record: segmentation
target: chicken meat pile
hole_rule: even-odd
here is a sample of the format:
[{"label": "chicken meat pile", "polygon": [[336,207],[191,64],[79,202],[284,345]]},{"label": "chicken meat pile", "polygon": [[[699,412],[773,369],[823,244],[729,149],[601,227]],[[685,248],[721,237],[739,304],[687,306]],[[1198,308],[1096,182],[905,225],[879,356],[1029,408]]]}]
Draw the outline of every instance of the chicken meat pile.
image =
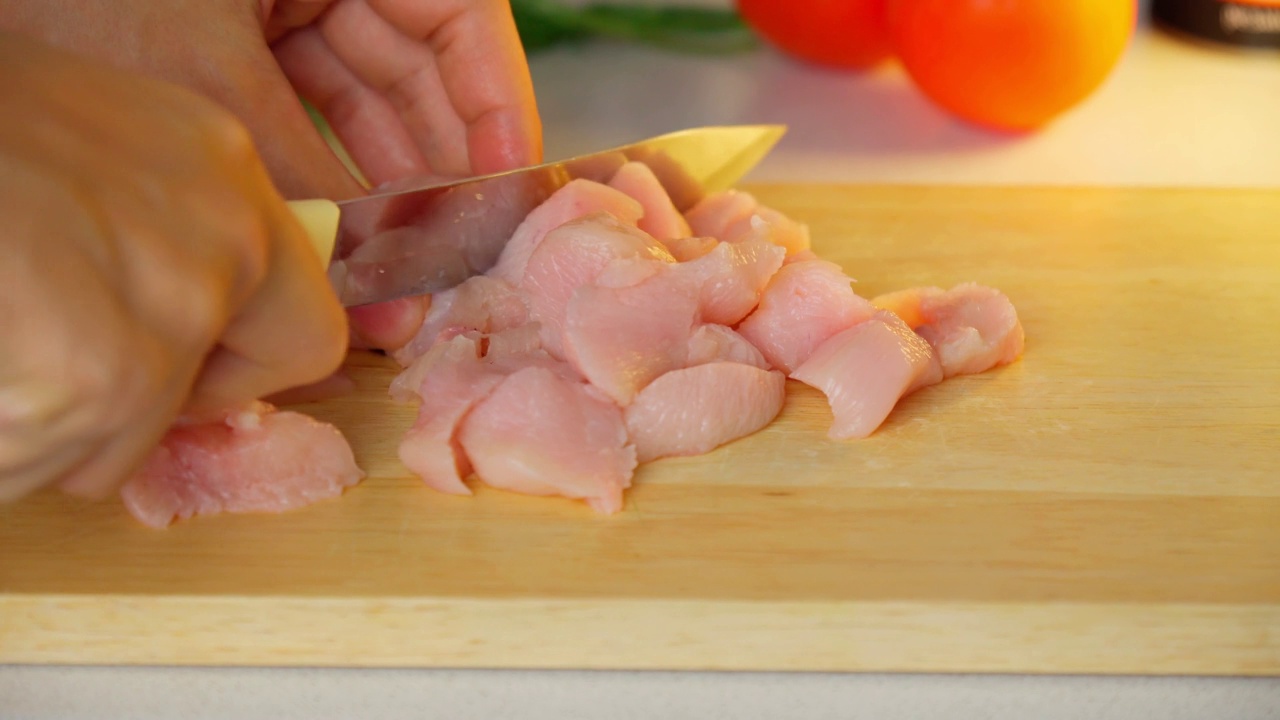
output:
[{"label": "chicken meat pile", "polygon": [[[665,457],[701,454],[759,431],[779,416],[789,378],[821,390],[832,407],[831,439],[866,438],[882,424],[902,396],[952,376],[982,372],[1017,359],[1023,350],[1023,331],[1011,301],[996,289],[973,284],[909,289],[870,299],[858,296],[843,269],[811,252],[808,228],[738,190],[708,194],[681,213],[647,164],[628,161],[604,184],[581,179],[563,185],[524,218],[492,269],[436,296],[416,337],[391,354],[404,368],[389,390],[396,401],[418,403],[417,420],[399,444],[399,459],[431,489],[469,495],[473,480],[513,492],[574,498],[605,514],[620,511],[638,464]],[[337,428],[259,402],[218,424],[174,427],[140,473],[122,491],[126,506],[141,522],[161,528],[180,518],[219,512],[278,512],[338,495],[363,477]]]}]

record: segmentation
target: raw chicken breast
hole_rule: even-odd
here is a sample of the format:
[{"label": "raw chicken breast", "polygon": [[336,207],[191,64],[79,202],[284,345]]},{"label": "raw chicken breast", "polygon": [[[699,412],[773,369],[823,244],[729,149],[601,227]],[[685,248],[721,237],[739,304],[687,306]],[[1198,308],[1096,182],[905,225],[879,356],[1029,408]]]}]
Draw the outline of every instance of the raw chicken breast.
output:
[{"label": "raw chicken breast", "polygon": [[519,289],[526,294],[530,312],[530,319],[541,324],[541,336],[544,347],[554,356],[563,357],[562,339],[565,310],[574,291],[581,286],[591,284],[613,261],[637,258],[674,263],[674,259],[660,243],[636,228],[625,225],[608,215],[594,214],[567,223],[551,231],[530,257]]},{"label": "raw chicken breast", "polygon": [[[331,280],[349,297],[376,297],[388,287],[406,287],[422,279],[422,268],[429,262],[436,277],[460,282],[468,276],[490,270],[519,226],[564,182],[552,173],[527,173],[504,176],[429,193],[392,194],[376,200],[345,206],[342,212],[343,227],[329,272]],[[386,190],[420,187],[431,178],[419,176],[392,183]],[[400,344],[374,337],[367,338],[378,347],[393,348]],[[396,317],[378,318],[381,324]]]},{"label": "raw chicken breast", "polygon": [[808,227],[771,208],[761,205],[757,210],[755,217],[751,221],[753,230],[767,228],[770,240],[776,244],[784,248],[788,257],[810,253],[811,241]]},{"label": "raw chicken breast", "polygon": [[736,190],[729,190],[708,195],[686,213],[692,234],[715,237],[724,242],[739,242],[754,232],[766,234],[772,242],[784,248],[787,256],[808,251],[811,245],[808,227],[771,208],[759,204],[755,197],[748,193]]},{"label": "raw chicken breast", "polygon": [[736,190],[728,190],[707,195],[684,214],[694,236],[703,236],[714,237],[724,242],[732,242],[751,230],[751,219],[759,206],[756,198],[747,192]]},{"label": "raw chicken breast", "polygon": [[765,239],[762,235],[753,234],[745,241],[734,243],[720,243],[708,253],[696,259],[677,265],[678,271],[688,277],[700,290],[699,300],[701,321],[734,326],[756,307],[766,286],[783,263],[784,250]]},{"label": "raw chicken breast", "polygon": [[393,383],[393,392],[406,397],[409,388],[421,400],[417,421],[402,440],[399,449],[400,460],[430,487],[450,494],[471,494],[463,481],[471,471],[470,463],[458,444],[457,435],[459,425],[474,405],[483,399],[509,375],[526,367],[540,367],[569,380],[580,382],[578,375],[566,364],[556,360],[540,350],[519,342],[507,344],[502,341],[529,335],[523,327],[490,336],[458,336],[438,344],[420,358]]},{"label": "raw chicken breast", "polygon": [[740,324],[738,331],[759,349],[772,366],[789,373],[801,365],[818,346],[835,334],[870,318],[875,310],[873,305],[853,292],[850,279],[838,265],[822,260],[811,260],[786,264],[773,277],[764,291],[757,309]]},{"label": "raw chicken breast", "polygon": [[164,528],[176,519],[227,512],[281,512],[340,495],[344,488],[355,484],[364,476],[355,463],[350,446],[337,428],[296,412],[278,411],[272,406],[258,401],[242,411],[228,413],[224,422],[174,425],[140,470],[120,491],[124,504],[134,517],[153,528]]},{"label": "raw chicken breast", "polygon": [[686,365],[691,366],[720,361],[732,362],[754,366],[763,369],[771,369],[761,352],[737,332],[726,326],[714,324],[705,324],[696,328],[689,340]]},{"label": "raw chicken breast", "polygon": [[724,444],[753,433],[768,425],[780,412],[785,398],[785,377],[779,372],[731,362],[713,362],[666,373],[645,387],[625,411],[626,427],[641,463],[660,457],[702,454]]},{"label": "raw chicken breast", "polygon": [[643,214],[638,223],[639,228],[660,241],[689,237],[691,233],[688,223],[675,207],[657,177],[647,165],[633,161],[623,165],[609,182],[609,186],[626,194],[637,201],[643,209]]},{"label": "raw chicken breast", "polygon": [[993,367],[1012,362],[1022,354],[1025,341],[1024,332],[1012,303],[1006,296],[995,289],[966,282],[948,291],[933,287],[901,291],[880,296],[873,300],[876,306],[895,312],[933,347],[938,355],[944,376],[981,373]]},{"label": "raw chicken breast", "polygon": [[834,415],[834,422],[828,433],[832,439],[864,438],[881,425],[901,397],[911,390],[940,378],[931,347],[896,315],[886,311],[877,311],[872,318],[833,336],[820,345],[790,376],[816,388],[827,396]]},{"label": "raw chicken breast", "polygon": [[687,262],[701,257],[712,251],[720,243],[717,239],[710,237],[684,237],[664,240],[663,244],[678,262]]},{"label": "raw chicken breast", "polygon": [[565,357],[593,385],[621,406],[626,406],[644,386],[664,373],[685,366],[690,339],[698,313],[698,302],[695,289],[673,272],[669,264],[660,272],[635,285],[623,287],[582,286],[575,291],[566,308],[563,335]]},{"label": "raw chicken breast", "polygon": [[598,213],[607,213],[620,223],[635,226],[643,214],[643,209],[637,201],[620,191],[602,184],[582,179],[577,179],[569,182],[531,212],[515,231],[493,267],[487,274],[516,285],[520,284],[531,256],[549,232],[575,219]]},{"label": "raw chicken breast", "polygon": [[480,275],[469,278],[460,285],[434,295],[429,309],[418,332],[411,341],[392,354],[402,366],[407,366],[437,343],[467,331],[475,331],[488,334],[520,326],[528,320],[528,309],[522,296],[507,282],[491,277]]},{"label": "raw chicken breast", "polygon": [[445,493],[465,495],[472,493],[462,480],[470,473],[471,467],[456,440],[457,429],[463,418],[475,404],[495,388],[507,376],[503,369],[480,363],[478,343],[471,337],[459,336],[435,346],[412,365],[401,377],[408,377],[406,384],[416,381],[414,391],[421,400],[417,420],[399,444],[399,457],[408,469],[423,479],[428,486]]},{"label": "raw chicken breast", "polygon": [[531,495],[555,495],[583,499],[595,510],[608,514],[622,509],[622,491],[629,487],[636,464],[635,448],[629,444],[621,410],[584,384],[567,380],[546,368],[528,367],[510,375],[466,416],[458,433],[459,442],[474,466],[477,476],[490,486]]}]

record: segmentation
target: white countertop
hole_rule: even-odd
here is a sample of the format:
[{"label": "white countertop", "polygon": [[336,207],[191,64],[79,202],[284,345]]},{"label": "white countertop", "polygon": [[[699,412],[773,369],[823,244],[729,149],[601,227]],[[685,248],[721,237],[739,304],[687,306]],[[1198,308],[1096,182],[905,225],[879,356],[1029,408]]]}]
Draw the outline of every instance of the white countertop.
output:
[{"label": "white countertop", "polygon": [[536,57],[532,64],[544,123],[548,158],[560,158],[686,127],[743,123],[785,123],[790,132],[749,178],[755,180],[941,184],[1102,185],[1280,187],[1280,52],[1222,49],[1189,43],[1142,27],[1116,70],[1093,95],[1037,133],[1021,136],[1005,135],[971,127],[939,111],[915,88],[899,66],[890,64],[865,74],[835,72],[793,62],[773,52],[724,57],[676,56],[634,47],[567,49]]},{"label": "white countertop", "polygon": [[[1280,53],[1213,50],[1177,41],[1142,29],[1117,71],[1098,92],[1069,114],[1038,134],[1013,139],[966,127],[929,106],[896,67],[857,77],[803,67],[768,52],[745,57],[689,58],[634,48],[600,47],[558,50],[532,59],[545,124],[548,157],[561,157],[687,126],[778,121],[790,125],[790,133],[749,180],[967,184],[1150,185],[1280,187]],[[1280,718],[1280,681],[1239,679],[1006,677],[765,674],[534,672],[0,667],[0,719],[290,718],[555,718],[850,718],[1125,718]]]}]

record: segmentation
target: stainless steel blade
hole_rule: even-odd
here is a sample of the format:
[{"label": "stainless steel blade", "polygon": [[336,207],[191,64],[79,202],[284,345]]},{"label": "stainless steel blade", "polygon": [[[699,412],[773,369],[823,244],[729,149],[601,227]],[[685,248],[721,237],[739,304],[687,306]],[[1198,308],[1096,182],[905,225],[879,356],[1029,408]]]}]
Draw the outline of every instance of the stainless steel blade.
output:
[{"label": "stainless steel blade", "polygon": [[558,189],[575,178],[607,182],[623,163],[635,160],[648,164],[680,210],[687,210],[706,193],[731,188],[769,152],[786,131],[783,125],[705,127],[679,131],[608,150],[518,170],[394,191],[338,203],[342,214],[328,275],[343,305],[350,307],[445,290],[491,268],[522,219]]}]

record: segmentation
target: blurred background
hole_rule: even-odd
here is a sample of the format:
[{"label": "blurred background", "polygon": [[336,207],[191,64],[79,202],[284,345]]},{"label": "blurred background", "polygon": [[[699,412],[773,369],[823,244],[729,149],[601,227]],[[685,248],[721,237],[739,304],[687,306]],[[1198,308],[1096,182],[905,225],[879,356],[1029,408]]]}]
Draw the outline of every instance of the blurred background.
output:
[{"label": "blurred background", "polygon": [[[789,135],[747,180],[967,184],[1102,185],[1280,187],[1280,49],[1212,43],[1152,22],[1151,0],[1138,2],[1135,26],[1109,62],[1098,31],[1090,30],[1073,40],[1070,27],[1023,52],[1041,54],[1072,72],[1100,75],[1100,82],[1075,104],[1034,129],[1013,133],[967,122],[932,100],[894,57],[866,69],[836,68],[802,60],[766,40],[747,48],[740,35],[709,32],[678,39],[690,48],[672,49],[634,41],[553,38],[537,48],[527,39],[546,27],[526,19],[523,28],[544,123],[548,159],[556,159],[684,127],[736,123],[786,123]],[[683,6],[733,14],[741,0],[556,0],[553,5],[581,9],[588,5]],[[812,0],[746,2],[782,8],[793,16],[821,3]],[[939,42],[965,31],[958,19],[949,25],[924,30]],[[994,43],[988,46],[990,64],[1005,61],[1012,55]],[[1125,12],[1126,0],[1098,0],[1103,12]],[[1251,0],[1259,10],[1280,19],[1280,4]],[[839,42],[828,32],[813,43]],[[764,18],[765,29],[788,20]],[[957,5],[992,5],[958,0]],[[1050,80],[1039,87],[1060,87]]]}]

